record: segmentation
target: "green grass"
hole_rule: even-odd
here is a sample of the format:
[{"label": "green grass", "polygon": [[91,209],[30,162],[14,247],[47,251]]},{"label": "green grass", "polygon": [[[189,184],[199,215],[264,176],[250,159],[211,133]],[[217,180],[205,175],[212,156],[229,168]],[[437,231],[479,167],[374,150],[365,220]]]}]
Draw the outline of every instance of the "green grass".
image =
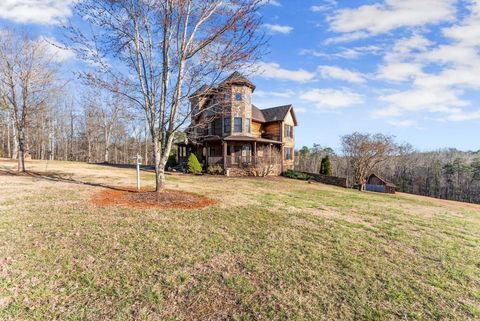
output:
[{"label": "green grass", "polygon": [[[218,199],[218,205],[203,210],[139,210],[116,208],[95,208],[87,201],[99,188],[60,182],[34,181],[30,178],[0,176],[0,184],[16,190],[12,195],[0,196],[0,320],[469,320],[480,319],[480,207],[471,206],[403,195],[394,196],[359,192],[287,179],[258,179],[182,176],[168,176],[169,187],[197,192]],[[102,183],[131,184],[131,170],[113,168],[108,173],[100,166],[76,164],[77,174],[68,163],[50,163],[48,169],[70,172],[79,180],[93,180],[100,169]],[[144,174],[150,185],[153,177]]]}]

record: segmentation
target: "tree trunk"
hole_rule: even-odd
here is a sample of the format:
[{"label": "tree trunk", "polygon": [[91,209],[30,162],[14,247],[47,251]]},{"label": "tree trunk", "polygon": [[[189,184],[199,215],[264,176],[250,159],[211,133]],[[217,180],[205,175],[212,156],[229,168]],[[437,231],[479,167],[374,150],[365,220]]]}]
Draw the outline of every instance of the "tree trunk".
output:
[{"label": "tree trunk", "polygon": [[12,158],[11,142],[10,133],[10,122],[8,119],[7,124],[7,156],[8,158]]},{"label": "tree trunk", "polygon": [[12,127],[12,134],[13,148],[11,156],[12,159],[17,159],[18,157],[18,136],[17,132],[16,127],[14,124]]},{"label": "tree trunk", "polygon": [[26,171],[25,166],[25,135],[23,131],[21,130],[17,130],[18,144],[18,171],[20,172],[24,172]]},{"label": "tree trunk", "polygon": [[155,184],[156,182],[155,191],[160,194],[165,186],[165,162],[161,156],[160,151],[160,143],[156,137],[152,137],[153,147],[154,156],[155,174]]}]

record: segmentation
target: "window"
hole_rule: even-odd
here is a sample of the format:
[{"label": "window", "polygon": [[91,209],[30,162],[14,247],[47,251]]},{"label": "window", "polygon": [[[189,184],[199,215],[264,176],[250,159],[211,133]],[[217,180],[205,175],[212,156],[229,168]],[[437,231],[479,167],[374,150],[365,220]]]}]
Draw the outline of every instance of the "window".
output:
[{"label": "window", "polygon": [[229,118],[224,118],[223,128],[223,132],[226,133],[230,133],[231,129],[231,119]]},{"label": "window", "polygon": [[293,138],[293,126],[289,125],[285,125],[285,132],[284,136],[286,137]]},{"label": "window", "polygon": [[251,120],[250,118],[246,118],[246,131],[247,133],[251,133]]},{"label": "window", "polygon": [[242,131],[242,118],[240,117],[235,117],[234,120],[234,132],[237,133],[241,133]]},{"label": "window", "polygon": [[238,92],[235,94],[235,100],[237,101],[241,101],[242,99],[242,94]]},{"label": "window", "polygon": [[284,155],[285,153],[284,158],[286,160],[291,160],[293,159],[293,155],[292,153],[293,149],[291,148],[285,148],[284,151]]},{"label": "window", "polygon": [[224,92],[224,100],[226,101],[230,100],[230,93],[226,92],[225,94]]},{"label": "window", "polygon": [[210,122],[208,125],[208,135],[213,135],[214,133],[214,122]]}]

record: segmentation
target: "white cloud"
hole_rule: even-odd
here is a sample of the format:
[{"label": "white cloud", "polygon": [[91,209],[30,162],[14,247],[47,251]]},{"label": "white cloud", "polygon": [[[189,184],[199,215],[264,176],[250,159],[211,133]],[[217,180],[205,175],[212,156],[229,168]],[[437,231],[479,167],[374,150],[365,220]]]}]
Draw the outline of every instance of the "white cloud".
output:
[{"label": "white cloud", "polygon": [[336,7],[337,5],[337,1],[333,0],[325,0],[322,4],[314,5],[310,7],[310,10],[314,12],[323,12],[328,11]]},{"label": "white cloud", "polygon": [[415,88],[386,95],[379,97],[379,100],[387,103],[388,107],[374,111],[373,115],[377,117],[385,117],[400,116],[409,113],[427,112],[434,113],[451,114],[460,112],[462,107],[468,106],[469,102],[460,98],[461,92],[455,90],[442,87],[435,88]]},{"label": "white cloud", "polygon": [[354,92],[350,91],[346,89],[313,89],[304,92],[300,95],[300,99],[307,101],[314,104],[318,109],[323,110],[333,110],[337,109],[351,107],[363,103],[363,96]]},{"label": "white cloud", "polygon": [[388,121],[388,123],[393,126],[402,128],[413,127],[417,126],[418,125],[417,121],[411,120],[392,120]]},{"label": "white cloud", "polygon": [[[378,69],[376,78],[397,81],[410,81],[410,87],[390,94],[380,96],[379,101],[388,104],[384,107],[374,111],[373,115],[377,117],[397,117],[407,114],[411,115],[415,113],[429,113],[439,115],[433,119],[444,121],[466,121],[480,118],[480,110],[471,109],[472,101],[466,93],[467,89],[480,90],[480,54],[479,50],[480,38],[480,0],[472,2],[470,14],[460,21],[447,28],[442,29],[443,35],[447,38],[440,44],[436,44],[418,33],[408,38],[396,40],[391,51],[384,56],[384,62]],[[471,111],[465,111],[468,107]]]},{"label": "white cloud", "polygon": [[269,32],[274,33],[289,34],[293,29],[294,28],[286,25],[272,24],[270,24],[266,23],[268,24],[263,24],[263,25]]},{"label": "white cloud", "polygon": [[382,3],[378,3],[365,5],[352,9],[342,9],[337,11],[334,15],[329,18],[330,26],[331,30],[340,33],[355,35],[352,39],[358,39],[367,35],[375,35],[393,30],[402,27],[417,27],[432,24],[439,23],[443,21],[453,20],[456,12],[455,7],[456,0],[386,0]]},{"label": "white cloud", "polygon": [[272,79],[285,80],[297,82],[306,82],[312,80],[315,76],[315,74],[307,71],[303,69],[291,70],[282,68],[279,64],[275,63],[269,63],[261,62],[256,65],[259,72],[257,75],[266,79]]},{"label": "white cloud", "polygon": [[263,4],[267,4],[279,7],[280,5],[281,7],[281,3],[279,1],[275,0],[261,0],[260,3]]},{"label": "white cloud", "polygon": [[422,65],[418,64],[410,63],[395,62],[384,65],[380,65],[377,76],[378,79],[381,79],[393,81],[405,81],[410,80],[419,75],[422,74]]},{"label": "white cloud", "polygon": [[56,24],[62,22],[67,17],[71,16],[71,5],[78,0],[0,0],[0,18],[10,20],[19,23],[51,24]]},{"label": "white cloud", "polygon": [[342,48],[335,52],[324,52],[315,50],[305,49],[301,50],[299,54],[304,55],[318,57],[333,59],[335,58],[348,59],[356,59],[364,55],[378,55],[382,50],[381,46],[372,45],[368,46],[362,46],[347,48]]},{"label": "white cloud", "polygon": [[291,90],[287,89],[289,90],[279,91],[271,91],[265,92],[267,91],[257,90],[255,91],[255,95],[258,97],[269,97],[288,98],[293,97],[295,94],[295,92]]},{"label": "white cloud", "polygon": [[322,65],[324,66],[319,66],[317,70],[320,76],[321,77],[327,79],[335,79],[342,80],[354,83],[361,83],[365,82],[365,76],[358,72],[345,69],[334,66],[330,66]]}]

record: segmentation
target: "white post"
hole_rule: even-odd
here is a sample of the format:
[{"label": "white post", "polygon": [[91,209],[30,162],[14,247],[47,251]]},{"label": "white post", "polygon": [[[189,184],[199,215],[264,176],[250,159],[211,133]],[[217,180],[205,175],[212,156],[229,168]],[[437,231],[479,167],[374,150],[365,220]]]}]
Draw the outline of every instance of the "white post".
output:
[{"label": "white post", "polygon": [[142,157],[138,154],[134,158],[136,161],[137,180],[137,191],[140,191],[140,166]]}]

